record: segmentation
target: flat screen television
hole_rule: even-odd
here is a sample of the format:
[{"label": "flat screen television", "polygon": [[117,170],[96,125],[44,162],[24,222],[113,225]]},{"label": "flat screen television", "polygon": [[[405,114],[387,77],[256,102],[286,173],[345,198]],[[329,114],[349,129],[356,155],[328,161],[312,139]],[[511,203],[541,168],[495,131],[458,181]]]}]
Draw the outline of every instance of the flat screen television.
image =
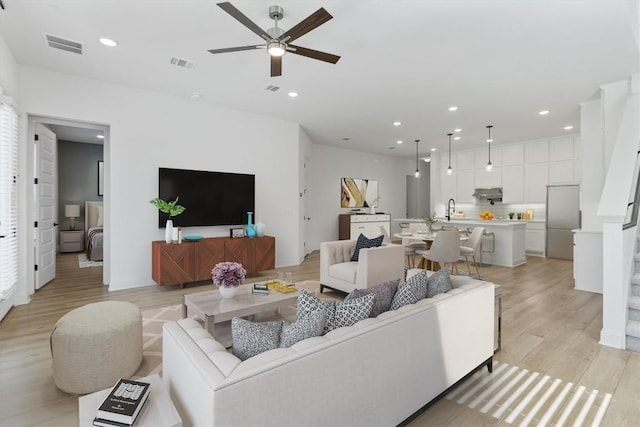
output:
[{"label": "flat screen television", "polygon": [[[179,204],[186,208],[184,212],[172,218],[174,225],[183,227],[194,226],[238,225],[247,223],[247,212],[255,212],[255,175],[219,172],[163,168],[159,168],[159,198],[169,202],[179,197]],[[159,212],[159,228],[165,227],[169,215]]]}]

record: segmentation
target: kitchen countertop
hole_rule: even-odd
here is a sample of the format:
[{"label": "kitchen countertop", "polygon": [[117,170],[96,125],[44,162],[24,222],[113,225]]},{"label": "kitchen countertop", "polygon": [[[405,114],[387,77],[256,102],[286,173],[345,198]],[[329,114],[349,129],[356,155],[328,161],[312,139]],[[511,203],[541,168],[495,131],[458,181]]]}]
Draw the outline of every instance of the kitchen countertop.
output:
[{"label": "kitchen countertop", "polygon": [[[451,222],[457,221],[460,222],[465,222],[498,223],[545,223],[545,219],[523,220],[496,219],[490,220],[484,220],[468,217],[456,218],[452,217]],[[395,222],[409,222],[413,223],[418,222],[425,222],[425,218],[396,218],[392,220]],[[440,217],[435,217],[439,222],[435,224],[447,223],[446,218]]]},{"label": "kitchen countertop", "polygon": [[443,224],[453,224],[458,223],[488,227],[503,227],[507,228],[512,227],[526,226],[526,221],[496,219],[492,220],[488,220],[465,218],[452,218],[449,222],[445,219],[439,219],[439,222],[433,225],[436,229]]}]

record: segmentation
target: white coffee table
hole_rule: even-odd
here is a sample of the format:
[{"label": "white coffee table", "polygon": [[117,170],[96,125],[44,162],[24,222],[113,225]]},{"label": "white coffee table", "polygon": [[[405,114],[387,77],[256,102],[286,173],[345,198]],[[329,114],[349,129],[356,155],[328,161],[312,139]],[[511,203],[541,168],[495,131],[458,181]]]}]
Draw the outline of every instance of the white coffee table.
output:
[{"label": "white coffee table", "polygon": [[267,295],[251,294],[252,284],[246,284],[239,287],[238,291],[234,298],[224,299],[217,290],[188,294],[183,295],[182,317],[186,318],[189,310],[201,316],[204,320],[206,330],[219,342],[227,347],[231,346],[230,322],[233,317],[244,317],[266,312],[272,310],[278,310],[283,307],[296,303],[299,291],[283,293],[271,289]]},{"label": "white coffee table", "polygon": [[[166,390],[164,389],[161,378],[157,374],[137,379],[138,381],[151,383],[151,389],[149,397],[135,423],[135,427],[182,427],[182,421]],[[97,410],[112,388],[110,388],[79,397],[79,427],[93,427],[93,419],[95,418]]]}]

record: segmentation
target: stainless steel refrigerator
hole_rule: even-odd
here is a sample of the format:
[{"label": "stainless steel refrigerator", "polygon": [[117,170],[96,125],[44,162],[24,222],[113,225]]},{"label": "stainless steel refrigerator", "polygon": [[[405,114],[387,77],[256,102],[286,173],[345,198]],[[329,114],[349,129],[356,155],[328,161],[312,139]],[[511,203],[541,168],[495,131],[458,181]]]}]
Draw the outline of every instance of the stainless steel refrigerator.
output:
[{"label": "stainless steel refrigerator", "polygon": [[546,256],[550,258],[573,260],[573,235],[572,230],[580,228],[581,223],[579,204],[579,185],[549,185],[547,189],[546,218]]}]

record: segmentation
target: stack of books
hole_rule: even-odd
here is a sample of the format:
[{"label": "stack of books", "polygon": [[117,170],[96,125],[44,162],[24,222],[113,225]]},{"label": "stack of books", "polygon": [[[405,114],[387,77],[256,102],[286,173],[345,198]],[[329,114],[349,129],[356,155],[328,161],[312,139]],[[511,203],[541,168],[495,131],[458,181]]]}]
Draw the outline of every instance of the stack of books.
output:
[{"label": "stack of books", "polygon": [[254,283],[252,289],[252,293],[255,294],[266,295],[269,293],[269,289],[266,283]]},{"label": "stack of books", "polygon": [[97,414],[93,421],[93,426],[108,427],[129,427],[133,426],[143,406],[148,398],[150,390],[150,385],[149,383],[120,379],[113,388],[97,410]]}]

